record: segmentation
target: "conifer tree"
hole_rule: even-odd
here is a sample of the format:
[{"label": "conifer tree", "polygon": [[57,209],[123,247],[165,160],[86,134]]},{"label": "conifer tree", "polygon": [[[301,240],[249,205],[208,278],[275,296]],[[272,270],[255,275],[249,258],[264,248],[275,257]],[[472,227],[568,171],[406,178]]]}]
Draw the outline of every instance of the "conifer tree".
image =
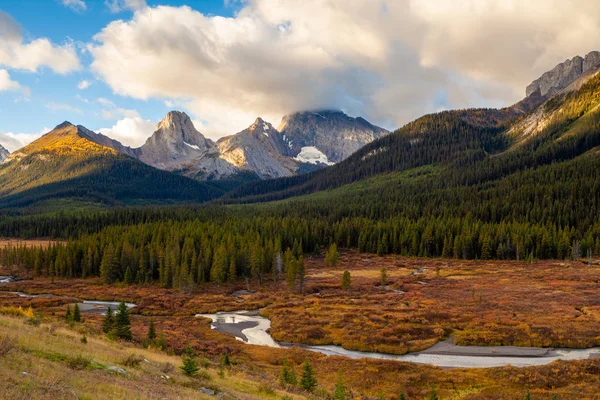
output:
[{"label": "conifer tree", "polygon": [[339,260],[339,254],[336,243],[332,243],[334,244],[331,244],[326,254],[325,261],[325,265],[329,267],[332,267],[337,265]]},{"label": "conifer tree", "polygon": [[105,317],[103,321],[103,331],[104,333],[109,334],[113,328],[114,323],[114,319],[113,312],[110,306],[109,306],[106,313]]},{"label": "conifer tree", "polygon": [[186,376],[192,376],[196,375],[200,368],[198,367],[194,352],[189,344],[188,344],[185,351],[182,356],[182,365],[180,368]]},{"label": "conifer tree", "polygon": [[113,327],[111,333],[114,337],[125,340],[131,340],[132,338],[130,327],[129,310],[124,302],[120,302],[115,315]]},{"label": "conifer tree", "polygon": [[338,378],[335,387],[333,396],[334,400],[346,400],[350,397],[349,396],[347,389],[344,384],[342,378],[341,373],[338,373]]},{"label": "conifer tree", "polygon": [[75,322],[81,322],[81,316],[80,309],[77,303],[76,303],[74,307],[72,319]]},{"label": "conifer tree", "polygon": [[65,316],[65,320],[68,322],[71,322],[72,320],[72,316],[71,309],[70,305],[68,305]]},{"label": "conifer tree", "polygon": [[148,331],[147,338],[149,341],[153,341],[155,340],[157,336],[156,334],[155,325],[153,320],[151,320],[150,323]]},{"label": "conifer tree", "polygon": [[351,276],[349,271],[347,270],[346,269],[343,273],[342,277],[341,286],[342,290],[347,290],[350,288],[351,282]]},{"label": "conifer tree", "polygon": [[387,284],[387,272],[385,266],[383,266],[380,271],[380,282],[381,286],[386,286]]},{"label": "conifer tree", "polygon": [[315,376],[314,371],[308,359],[303,363],[303,370],[300,385],[304,390],[311,392],[317,387],[317,381]]}]

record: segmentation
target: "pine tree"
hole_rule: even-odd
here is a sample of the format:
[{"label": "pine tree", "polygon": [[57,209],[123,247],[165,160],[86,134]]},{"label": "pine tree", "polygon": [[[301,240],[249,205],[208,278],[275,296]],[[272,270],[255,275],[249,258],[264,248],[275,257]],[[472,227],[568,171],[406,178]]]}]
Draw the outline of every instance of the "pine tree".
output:
[{"label": "pine tree", "polygon": [[432,388],[429,396],[429,400],[438,400],[438,398],[435,388]]},{"label": "pine tree", "polygon": [[149,341],[153,341],[155,340],[157,336],[156,334],[155,325],[153,320],[151,320],[150,323],[148,331],[147,338]]},{"label": "pine tree", "polygon": [[312,392],[317,386],[317,381],[312,367],[308,359],[303,363],[303,370],[302,377],[300,383],[301,388],[307,391]]},{"label": "pine tree", "polygon": [[109,334],[113,328],[114,323],[114,319],[112,310],[110,306],[107,309],[106,315],[103,321],[103,332],[107,334]]},{"label": "pine tree", "polygon": [[118,307],[115,315],[113,327],[111,333],[114,337],[125,340],[131,340],[132,338],[130,327],[129,311],[125,303],[121,302]]},{"label": "pine tree", "polygon": [[198,366],[192,349],[190,345],[188,344],[185,351],[182,356],[182,365],[180,368],[186,376],[192,376],[196,375],[200,368]]},{"label": "pine tree", "polygon": [[387,272],[385,266],[383,266],[380,271],[380,282],[381,286],[386,286],[387,284]]},{"label": "pine tree", "polygon": [[351,276],[349,271],[347,270],[346,269],[343,273],[342,277],[341,286],[342,290],[347,290],[350,288],[351,282]]},{"label": "pine tree", "polygon": [[70,305],[68,305],[65,316],[65,320],[68,322],[71,322],[72,320],[72,316],[71,309]]},{"label": "pine tree", "polygon": [[406,396],[404,392],[401,392],[399,396],[399,400],[406,400]]},{"label": "pine tree", "polygon": [[129,285],[131,285],[134,281],[133,273],[132,272],[130,267],[127,267],[124,278],[124,282]]},{"label": "pine tree", "polygon": [[334,400],[346,400],[350,397],[345,386],[343,383],[342,378],[340,373],[338,373],[338,379],[336,383],[333,396]]},{"label": "pine tree", "polygon": [[339,254],[336,243],[332,243],[334,244],[331,244],[326,254],[325,259],[325,265],[329,267],[333,267],[337,265],[339,260]]},{"label": "pine tree", "polygon": [[223,356],[222,361],[222,365],[227,366],[231,366],[231,362],[228,354],[226,352]]},{"label": "pine tree", "polygon": [[111,243],[105,250],[103,255],[102,260],[100,267],[100,271],[102,279],[106,283],[113,283],[117,279],[116,260],[116,256],[114,247]]},{"label": "pine tree", "polygon": [[283,388],[287,385],[297,386],[296,385],[298,384],[296,375],[293,369],[290,368],[286,360],[283,365],[283,368],[280,375],[280,384]]},{"label": "pine tree", "polygon": [[80,309],[78,305],[79,304],[75,304],[73,312],[72,320],[75,322],[81,322],[81,316]]}]

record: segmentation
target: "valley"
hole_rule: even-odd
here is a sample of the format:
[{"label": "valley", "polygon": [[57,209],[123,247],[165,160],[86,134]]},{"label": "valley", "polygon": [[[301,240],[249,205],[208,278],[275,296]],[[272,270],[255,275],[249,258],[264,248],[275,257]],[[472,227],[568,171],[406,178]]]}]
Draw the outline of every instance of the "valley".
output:
[{"label": "valley", "polygon": [[[346,386],[357,396],[390,398],[401,391],[413,397],[426,396],[434,385],[440,398],[451,398],[458,393],[469,393],[470,398],[522,398],[525,386],[537,398],[572,398],[595,393],[594,383],[598,376],[587,375],[600,359],[591,354],[582,360],[561,361],[545,360],[541,352],[531,360],[549,366],[526,367],[528,346],[552,356],[552,348],[567,347],[583,349],[599,345],[593,328],[598,323],[596,291],[600,275],[600,267],[579,262],[540,261],[532,263],[406,258],[349,252],[341,255],[339,264],[333,268],[324,265],[323,257],[308,257],[305,295],[290,294],[284,283],[249,281],[250,291],[243,283],[230,283],[218,287],[212,284],[200,285],[190,294],[153,285],[105,286],[95,278],[69,280],[27,279],[0,286],[0,302],[5,306],[33,306],[37,313],[45,315],[43,324],[60,324],[66,306],[74,301],[63,297],[22,297],[8,292],[47,293],[90,300],[117,301],[124,300],[137,305],[131,309],[133,343],[142,343],[151,319],[163,335],[168,349],[179,353],[188,342],[199,354],[216,363],[225,352],[236,362],[224,379],[208,379],[207,383],[221,385],[224,389],[240,379],[247,379],[281,391],[278,381],[282,359],[298,365],[307,357],[312,361],[323,389],[332,390],[336,371],[342,367]],[[272,321],[270,332],[277,340],[313,345],[337,344],[349,349],[399,354],[427,349],[436,343],[443,344],[448,336],[459,345],[479,346],[489,354],[496,345],[525,347],[511,366],[495,367],[493,361],[484,369],[443,369],[418,363],[418,357],[432,357],[443,364],[450,355],[436,357],[431,350],[394,361],[362,358],[327,356],[298,347],[278,348],[248,345],[227,334],[210,329],[210,321],[195,314],[242,310],[258,310]],[[83,311],[85,322],[74,331],[85,332],[94,342],[111,347],[99,331],[103,315]],[[352,279],[349,289],[341,289],[341,275],[344,270],[350,271]],[[484,366],[487,358],[471,355],[467,358],[475,365]],[[127,351],[147,355],[148,351],[126,346]],[[381,284],[381,267],[386,267],[386,285]],[[159,392],[174,387],[165,382]],[[530,285],[529,276],[536,276],[535,285]],[[259,378],[250,371],[262,370]],[[23,278],[29,278],[27,270],[22,270]]]}]

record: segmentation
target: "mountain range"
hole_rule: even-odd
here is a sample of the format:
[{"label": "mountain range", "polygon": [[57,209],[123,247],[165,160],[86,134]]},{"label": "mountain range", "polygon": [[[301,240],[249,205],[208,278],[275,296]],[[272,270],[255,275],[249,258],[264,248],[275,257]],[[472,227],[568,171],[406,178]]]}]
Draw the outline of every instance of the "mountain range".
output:
[{"label": "mountain range", "polygon": [[[444,182],[432,181],[418,190],[424,194],[437,185],[447,185],[467,175],[478,182],[511,177],[520,171],[537,168],[561,160],[577,160],[597,145],[600,115],[596,106],[600,104],[599,52],[592,52],[584,57],[575,57],[558,65],[530,84],[522,101],[502,109],[473,109],[449,111],[427,115],[410,123],[390,134],[361,118],[352,118],[339,111],[320,110],[295,113],[284,117],[278,128],[259,118],[247,129],[214,142],[200,134],[186,113],[171,111],[158,125],[156,130],[140,148],[130,148],[108,137],[65,122],[38,140],[10,155],[0,149],[0,157],[6,158],[0,166],[0,207],[22,206],[53,198],[77,198],[105,204],[200,202],[221,198],[226,203],[269,201],[333,189],[385,174],[403,174],[407,171],[417,171],[426,166],[444,172]],[[223,183],[237,179],[235,184]]]}]

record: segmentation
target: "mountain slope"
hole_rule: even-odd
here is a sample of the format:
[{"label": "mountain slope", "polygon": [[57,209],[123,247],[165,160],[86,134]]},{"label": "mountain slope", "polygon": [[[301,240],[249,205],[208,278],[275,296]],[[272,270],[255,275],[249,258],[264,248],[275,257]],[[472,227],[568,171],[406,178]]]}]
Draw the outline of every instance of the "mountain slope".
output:
[{"label": "mountain slope", "polygon": [[539,167],[557,160],[567,160],[578,156],[596,146],[597,135],[600,130],[597,123],[600,80],[598,76],[598,64],[594,68],[591,64],[588,57],[587,70],[566,83],[560,79],[555,82],[555,86],[545,88],[546,94],[542,95],[540,90],[531,91],[527,98],[511,107],[499,110],[483,109],[449,111],[425,116],[366,146],[344,161],[334,166],[306,175],[246,185],[227,195],[224,202],[250,202],[274,200],[330,189],[385,173],[395,173],[429,165],[448,170],[442,184],[459,184],[481,182],[502,177],[523,169]]},{"label": "mountain slope", "polygon": [[112,148],[100,145],[89,139],[91,133],[86,128],[65,122],[44,136],[22,149],[10,155],[0,167],[0,208],[30,205],[43,200],[55,198],[75,198],[112,205],[121,203],[142,202],[158,203],[178,201],[195,202],[202,202],[219,196],[222,192],[198,182],[150,167]]},{"label": "mountain slope", "polygon": [[266,179],[290,176],[311,171],[342,160],[367,143],[388,133],[384,129],[376,127],[361,118],[352,118],[339,111],[323,111],[323,115],[311,112],[294,114],[284,118],[281,125],[287,133],[281,133],[270,124],[259,118],[248,128],[236,134],[222,138],[216,144],[196,130],[189,116],[182,112],[172,111],[159,123],[155,132],[140,149],[133,149],[108,142],[106,137],[98,138],[91,136],[91,140],[118,150],[157,168],[175,172],[200,180],[211,180],[236,179],[243,175],[247,181],[249,176]]},{"label": "mountain slope", "polygon": [[292,157],[297,157],[305,147],[314,147],[324,154],[330,162],[336,163],[345,159],[365,145],[389,133],[386,129],[376,127],[361,117],[352,118],[340,111],[330,110],[322,110],[311,112],[300,112],[284,116],[278,129],[287,145],[283,154]]},{"label": "mountain slope", "polygon": [[0,146],[0,163],[2,163],[10,154],[10,152],[1,145]]},{"label": "mountain slope", "polygon": [[286,146],[282,139],[282,136],[274,129],[272,125],[259,118],[250,126],[250,127],[234,135],[223,138],[218,141],[218,145],[220,153],[220,157],[240,169],[250,171],[256,173],[260,179],[266,179],[294,175],[298,167],[297,163],[293,160],[282,155],[285,151]]}]

